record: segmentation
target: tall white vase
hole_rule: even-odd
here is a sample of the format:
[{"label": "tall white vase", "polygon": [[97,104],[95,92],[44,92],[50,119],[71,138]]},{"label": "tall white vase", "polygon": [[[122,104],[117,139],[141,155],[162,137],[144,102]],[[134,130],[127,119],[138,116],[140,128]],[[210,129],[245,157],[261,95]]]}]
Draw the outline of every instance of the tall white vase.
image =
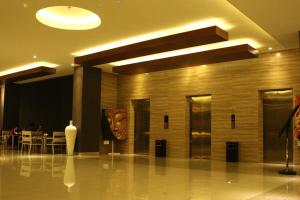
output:
[{"label": "tall white vase", "polygon": [[74,151],[75,141],[76,141],[77,129],[73,124],[73,121],[70,121],[70,125],[65,128],[65,132],[67,148],[67,154],[68,156],[72,156]]}]

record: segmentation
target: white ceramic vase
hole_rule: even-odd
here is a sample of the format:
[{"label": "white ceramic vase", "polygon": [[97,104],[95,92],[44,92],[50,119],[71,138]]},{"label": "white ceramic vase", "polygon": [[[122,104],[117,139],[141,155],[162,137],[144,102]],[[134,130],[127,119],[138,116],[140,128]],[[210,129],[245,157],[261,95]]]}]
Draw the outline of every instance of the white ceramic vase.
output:
[{"label": "white ceramic vase", "polygon": [[73,121],[70,121],[70,125],[65,128],[66,143],[67,147],[67,154],[68,156],[72,156],[74,151],[75,141],[76,141],[77,129],[73,124]]}]

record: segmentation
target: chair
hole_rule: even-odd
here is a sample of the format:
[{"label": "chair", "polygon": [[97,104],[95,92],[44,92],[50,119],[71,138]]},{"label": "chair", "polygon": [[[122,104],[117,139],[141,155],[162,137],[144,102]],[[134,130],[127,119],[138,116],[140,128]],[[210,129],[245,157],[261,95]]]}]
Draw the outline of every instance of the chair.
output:
[{"label": "chair", "polygon": [[54,131],[53,134],[53,136],[51,140],[47,142],[47,146],[52,146],[52,154],[55,154],[55,146],[59,146],[61,147],[66,146],[65,132],[64,134],[64,132],[60,132]]},{"label": "chair", "polygon": [[36,141],[33,140],[32,133],[31,131],[22,131],[22,140],[21,145],[22,143],[21,150],[21,154],[25,145],[26,146],[28,147],[28,151],[30,154],[32,147],[33,146],[41,146],[42,149],[42,142]]},{"label": "chair", "polygon": [[4,150],[7,145],[8,138],[9,138],[11,133],[9,132],[11,131],[4,131],[4,129],[1,133],[0,138],[0,143],[2,146]]},{"label": "chair", "polygon": [[5,138],[2,134],[1,132],[0,139],[0,143],[3,149],[6,147],[6,142]]},{"label": "chair", "polygon": [[32,140],[34,144],[37,144],[33,147],[37,147],[35,146],[40,145],[41,147],[41,151],[42,153],[43,141],[43,132],[39,131],[32,131]]}]

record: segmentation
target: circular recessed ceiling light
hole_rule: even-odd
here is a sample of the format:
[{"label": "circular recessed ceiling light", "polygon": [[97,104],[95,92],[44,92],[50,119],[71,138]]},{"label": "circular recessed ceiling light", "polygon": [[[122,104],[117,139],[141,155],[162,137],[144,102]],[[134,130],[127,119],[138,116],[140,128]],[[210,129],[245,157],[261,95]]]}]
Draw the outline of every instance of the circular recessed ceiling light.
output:
[{"label": "circular recessed ceiling light", "polygon": [[100,17],[96,14],[88,10],[81,8],[69,6],[55,6],[53,7],[49,7],[41,9],[36,13],[36,17],[38,21],[45,25],[55,28],[69,30],[86,30],[95,28],[101,25],[101,21]]}]

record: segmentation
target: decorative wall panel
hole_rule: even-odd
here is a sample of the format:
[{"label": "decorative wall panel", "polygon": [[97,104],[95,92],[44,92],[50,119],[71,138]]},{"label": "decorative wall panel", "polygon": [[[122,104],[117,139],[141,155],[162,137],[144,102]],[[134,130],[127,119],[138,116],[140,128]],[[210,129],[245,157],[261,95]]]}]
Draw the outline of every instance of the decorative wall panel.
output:
[{"label": "decorative wall panel", "polygon": [[[129,121],[128,125],[129,129],[129,137],[126,144],[122,144],[121,150],[125,153],[133,153],[134,136],[133,123],[133,111],[131,100],[138,99],[150,99],[150,155],[154,156],[154,142],[157,138],[161,139],[164,138],[168,140],[167,155],[171,157],[180,157],[184,158],[189,156],[189,116],[186,96],[212,94],[212,139],[212,159],[219,160],[225,160],[225,142],[229,140],[237,140],[240,144],[240,161],[263,162],[262,119],[260,91],[272,89],[293,89],[294,96],[300,95],[300,75],[299,71],[300,63],[300,51],[297,49],[295,50],[282,51],[280,55],[275,53],[262,54],[260,58],[248,60],[237,61],[201,66],[135,75],[120,75],[118,81],[118,108],[127,108]],[[294,162],[300,163],[300,148],[296,146],[295,141],[294,150]],[[165,112],[169,113],[169,129],[164,129],[163,122],[163,117]],[[231,123],[230,118],[233,111],[236,116],[236,128],[231,130]]]}]

